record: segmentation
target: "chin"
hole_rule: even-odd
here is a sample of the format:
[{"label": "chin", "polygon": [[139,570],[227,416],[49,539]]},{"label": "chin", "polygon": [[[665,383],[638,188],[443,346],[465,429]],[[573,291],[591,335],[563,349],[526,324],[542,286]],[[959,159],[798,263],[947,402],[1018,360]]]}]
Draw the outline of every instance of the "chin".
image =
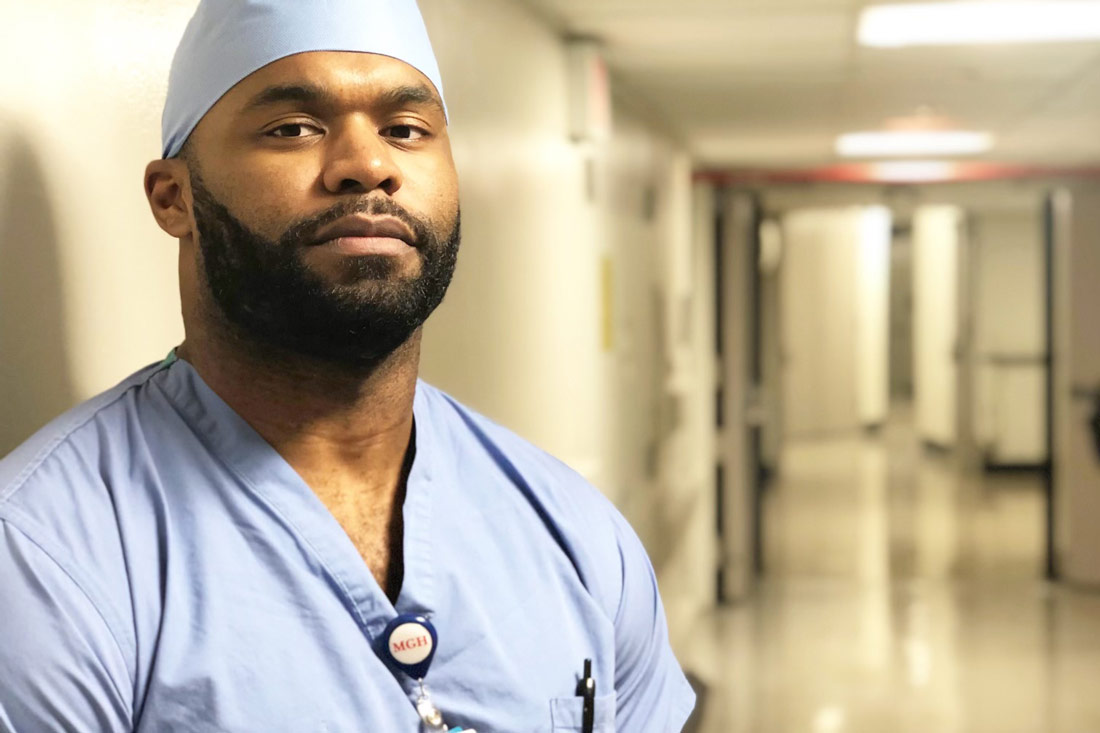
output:
[{"label": "chin", "polygon": [[408,282],[420,276],[422,269],[419,258],[400,258],[384,255],[360,255],[352,257],[345,257],[334,263],[326,263],[326,266],[315,266],[310,268],[323,281],[327,281],[335,285],[352,286],[361,283],[393,283]]}]

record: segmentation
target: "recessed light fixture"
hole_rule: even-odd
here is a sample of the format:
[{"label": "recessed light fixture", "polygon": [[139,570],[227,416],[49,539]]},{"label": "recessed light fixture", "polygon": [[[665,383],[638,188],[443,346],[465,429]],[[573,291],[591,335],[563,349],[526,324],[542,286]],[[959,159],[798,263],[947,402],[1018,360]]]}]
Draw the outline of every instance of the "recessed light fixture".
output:
[{"label": "recessed light fixture", "polygon": [[839,155],[847,157],[880,157],[942,155],[963,155],[981,153],[992,149],[993,139],[989,133],[980,132],[945,130],[903,130],[899,131],[876,131],[848,133],[837,138],[835,149]]},{"label": "recessed light fixture", "polygon": [[1093,0],[973,0],[957,2],[919,3],[869,6],[862,10],[858,26],[859,44],[875,47],[898,47],[924,45],[950,45],[1100,40],[1100,2]]}]

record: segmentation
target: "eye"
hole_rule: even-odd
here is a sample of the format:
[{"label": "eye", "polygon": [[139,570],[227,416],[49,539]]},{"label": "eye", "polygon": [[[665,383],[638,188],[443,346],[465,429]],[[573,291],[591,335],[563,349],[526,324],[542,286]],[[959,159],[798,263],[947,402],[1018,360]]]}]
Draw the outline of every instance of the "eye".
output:
[{"label": "eye", "polygon": [[320,129],[316,126],[304,123],[286,123],[270,130],[267,134],[274,137],[289,138],[299,138],[304,137],[312,133],[319,133]]},{"label": "eye", "polygon": [[410,125],[395,125],[381,131],[384,135],[401,140],[415,141],[427,137],[428,133],[423,129]]}]

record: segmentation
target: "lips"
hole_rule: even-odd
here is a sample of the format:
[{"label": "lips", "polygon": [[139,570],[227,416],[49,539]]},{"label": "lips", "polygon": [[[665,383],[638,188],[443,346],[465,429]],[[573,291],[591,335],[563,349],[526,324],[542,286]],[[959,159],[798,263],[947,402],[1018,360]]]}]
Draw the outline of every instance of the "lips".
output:
[{"label": "lips", "polygon": [[409,227],[394,217],[369,218],[358,216],[351,216],[337,221],[321,230],[316,239],[316,244],[322,244],[336,239],[348,237],[355,238],[389,238],[401,240],[410,246],[415,246],[415,238]]}]

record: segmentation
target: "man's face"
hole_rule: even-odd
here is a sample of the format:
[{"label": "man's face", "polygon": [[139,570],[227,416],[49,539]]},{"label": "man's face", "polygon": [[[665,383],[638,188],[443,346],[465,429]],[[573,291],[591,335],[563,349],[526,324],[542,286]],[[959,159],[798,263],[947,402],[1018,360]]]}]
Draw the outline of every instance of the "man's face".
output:
[{"label": "man's face", "polygon": [[311,52],[283,58],[250,75],[219,100],[192,133],[185,157],[190,169],[198,247],[194,254],[199,297],[241,336],[268,346],[356,367],[371,367],[408,339],[440,302],[453,274],[459,242],[457,183],[442,107],[433,86],[415,69],[390,57],[350,52]]}]

